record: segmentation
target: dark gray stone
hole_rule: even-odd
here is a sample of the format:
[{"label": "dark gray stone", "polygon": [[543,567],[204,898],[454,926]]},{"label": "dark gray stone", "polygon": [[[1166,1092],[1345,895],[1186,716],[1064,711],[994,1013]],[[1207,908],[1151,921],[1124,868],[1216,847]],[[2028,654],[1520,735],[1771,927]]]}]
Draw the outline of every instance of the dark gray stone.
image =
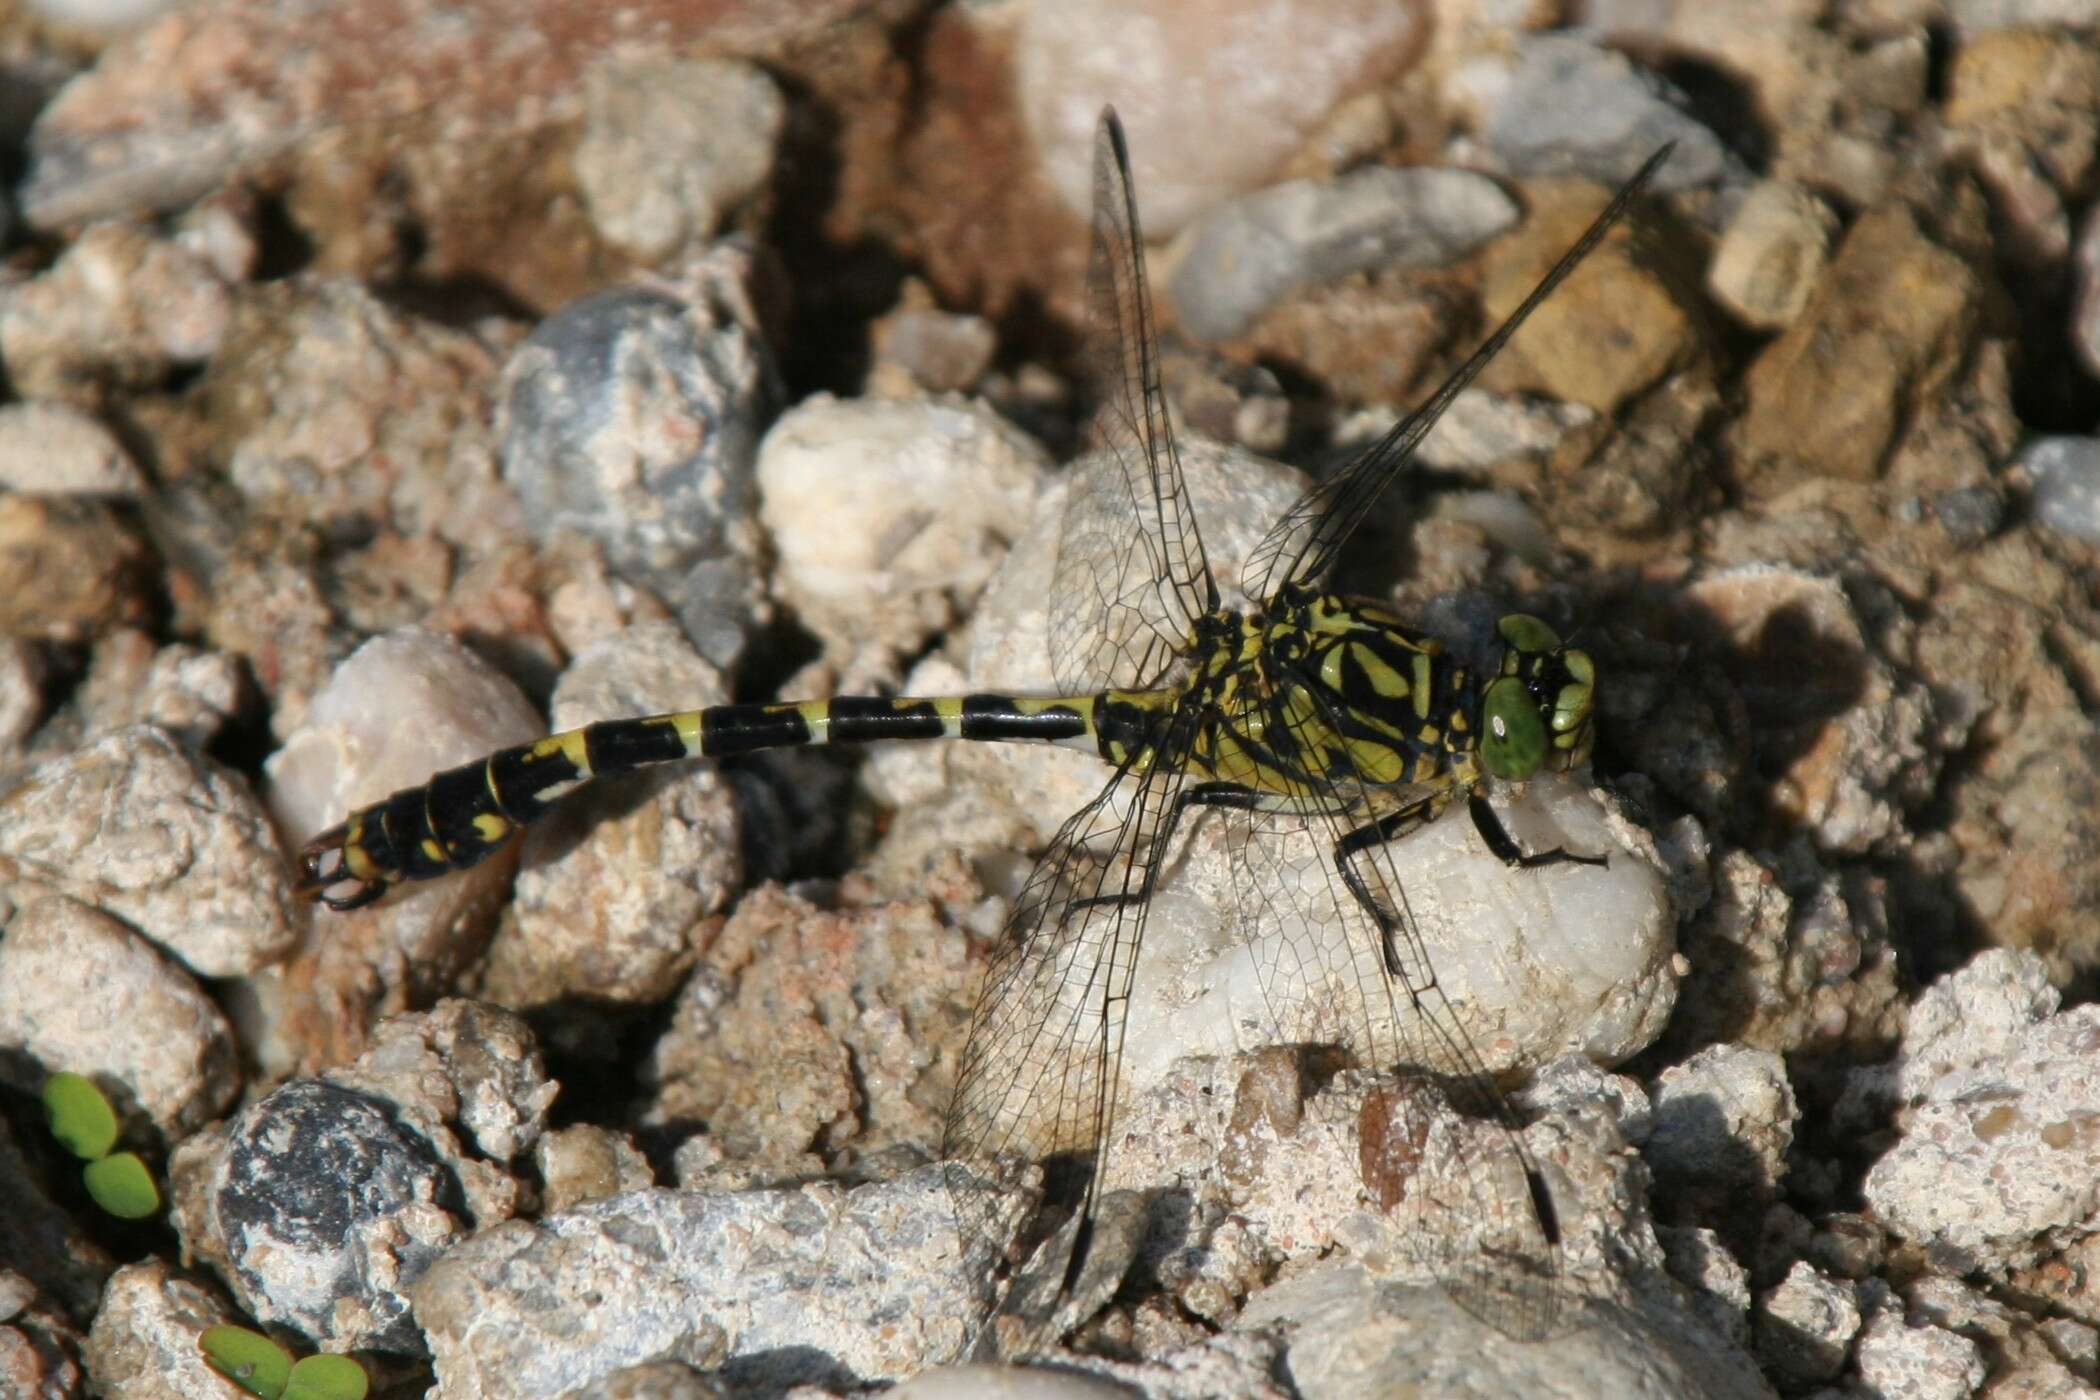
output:
[{"label": "dark gray stone", "polygon": [[460,1234],[456,1184],[427,1140],[400,1123],[386,1101],[320,1080],[292,1080],[237,1117],[213,1181],[213,1220],[244,1305],[258,1320],[291,1325],[318,1345],[422,1355],[426,1348],[404,1292]]}]

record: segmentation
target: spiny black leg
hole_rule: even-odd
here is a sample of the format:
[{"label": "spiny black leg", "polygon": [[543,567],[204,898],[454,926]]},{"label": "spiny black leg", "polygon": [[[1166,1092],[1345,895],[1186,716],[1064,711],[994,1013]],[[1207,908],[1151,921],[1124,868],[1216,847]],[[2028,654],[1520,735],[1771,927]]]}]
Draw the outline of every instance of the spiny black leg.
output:
[{"label": "spiny black leg", "polygon": [[1353,866],[1353,855],[1415,831],[1439,815],[1449,799],[1439,794],[1433,794],[1346,833],[1334,848],[1333,860],[1344,883],[1362,908],[1370,915],[1380,932],[1380,943],[1388,975],[1399,979],[1405,972],[1391,937],[1399,922],[1397,914],[1380,904]]},{"label": "spiny black leg", "polygon": [[[1170,838],[1186,810],[1192,807],[1216,807],[1244,811],[1259,810],[1264,800],[1263,795],[1255,790],[1231,783],[1207,782],[1188,787],[1178,794],[1166,817],[1162,841]],[[1156,865],[1146,872],[1145,882],[1138,890],[1126,893],[1099,895],[1073,901],[1068,908],[1075,910],[1101,906],[1139,903],[1151,898],[1158,874]]]},{"label": "spiny black leg", "polygon": [[1608,855],[1588,855],[1573,853],[1559,847],[1536,853],[1524,853],[1507,831],[1483,790],[1476,789],[1468,795],[1468,808],[1477,832],[1490,851],[1507,866],[1527,869],[1565,863],[1604,867],[1608,866]]}]

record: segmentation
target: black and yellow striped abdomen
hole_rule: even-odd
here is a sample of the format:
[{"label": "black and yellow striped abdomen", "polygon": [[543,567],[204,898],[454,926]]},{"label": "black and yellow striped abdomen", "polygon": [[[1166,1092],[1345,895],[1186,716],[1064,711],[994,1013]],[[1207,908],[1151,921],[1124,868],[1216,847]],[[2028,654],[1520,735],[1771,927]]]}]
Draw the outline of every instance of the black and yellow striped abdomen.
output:
[{"label": "black and yellow striped abdomen", "polygon": [[1221,610],[1199,619],[1185,651],[1186,673],[1177,683],[1153,690],[1107,690],[1091,696],[1029,697],[987,693],[935,698],[844,697],[814,702],[724,706],[593,724],[495,753],[362,809],[309,844],[301,856],[298,892],[341,910],[368,904],[400,881],[433,877],[477,863],[580,784],[661,763],[815,744],[938,739],[1051,743],[1088,748],[1126,771],[1168,767],[1204,777],[1212,802],[1229,796],[1236,805],[1336,810],[1370,807],[1369,790],[1414,788],[1425,819],[1488,772],[1510,779],[1583,760],[1588,751],[1593,667],[1534,619],[1512,615],[1498,624],[1508,645],[1500,671],[1481,677],[1445,657],[1439,643],[1383,608],[1291,586],[1251,617]]},{"label": "black and yellow striped abdomen", "polygon": [[299,891],[340,910],[366,905],[400,881],[430,878],[476,864],[579,785],[655,764],[817,744],[948,738],[1075,744],[1098,749],[1094,717],[1101,706],[1125,713],[1151,697],[1021,697],[988,693],[936,698],[839,697],[829,701],[724,706],[597,723],[504,750],[444,773],[360,810],[310,843],[301,859]]}]

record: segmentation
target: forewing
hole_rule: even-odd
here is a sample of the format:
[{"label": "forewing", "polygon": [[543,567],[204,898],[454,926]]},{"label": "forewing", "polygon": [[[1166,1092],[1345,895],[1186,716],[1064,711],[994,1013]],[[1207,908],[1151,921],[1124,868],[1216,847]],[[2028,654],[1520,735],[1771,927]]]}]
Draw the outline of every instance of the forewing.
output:
[{"label": "forewing", "polygon": [[1247,561],[1242,576],[1244,590],[1250,598],[1269,599],[1286,583],[1317,580],[1332,567],[1344,543],[1363,521],[1386,488],[1408,467],[1418,447],[1460,392],[1467,388],[1528,318],[1591,253],[1632,204],[1674,148],[1668,144],[1653,154],[1524,300],[1429,399],[1341,471],[1314,485],[1275,525]]},{"label": "forewing", "polygon": [[1088,293],[1087,370],[1093,401],[1089,435],[1097,457],[1086,471],[1075,471],[1067,501],[1049,612],[1052,673],[1060,688],[1077,693],[1104,687],[1137,688],[1154,682],[1186,641],[1193,619],[1217,605],[1217,596],[1186,487],[1160,383],[1157,341],[1122,127],[1111,107],[1104,109],[1097,134]]}]

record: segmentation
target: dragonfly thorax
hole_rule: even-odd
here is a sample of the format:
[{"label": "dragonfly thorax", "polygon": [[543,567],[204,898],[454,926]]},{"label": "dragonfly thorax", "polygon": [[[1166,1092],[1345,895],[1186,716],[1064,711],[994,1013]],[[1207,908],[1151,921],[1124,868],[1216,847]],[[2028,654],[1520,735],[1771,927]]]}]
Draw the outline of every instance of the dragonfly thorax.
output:
[{"label": "dragonfly thorax", "polygon": [[1484,773],[1519,782],[1539,771],[1565,769],[1586,760],[1591,746],[1594,669],[1587,654],[1565,646],[1544,622],[1514,613],[1497,624],[1506,649],[1497,670],[1481,675],[1447,657],[1442,644],[1379,604],[1292,586],[1255,614],[1214,611],[1192,628],[1189,669],[1171,704],[1184,718],[1185,752],[1156,752],[1151,761],[1184,764],[1216,780],[1287,795],[1326,790],[1473,783]]}]

